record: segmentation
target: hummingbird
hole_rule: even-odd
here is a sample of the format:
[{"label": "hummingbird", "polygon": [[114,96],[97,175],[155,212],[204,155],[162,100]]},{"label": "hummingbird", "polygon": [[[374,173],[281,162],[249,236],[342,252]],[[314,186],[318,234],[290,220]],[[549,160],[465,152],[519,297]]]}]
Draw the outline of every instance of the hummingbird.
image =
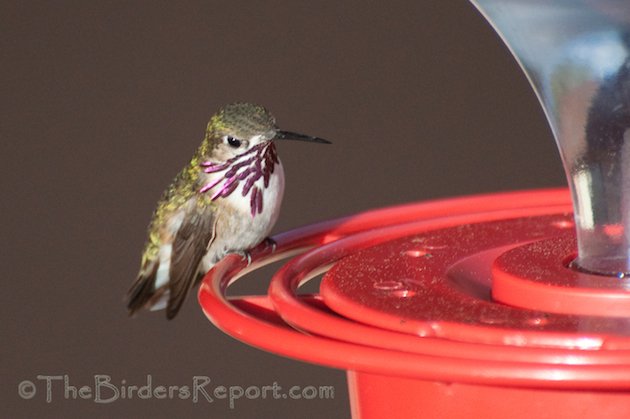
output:
[{"label": "hummingbird", "polygon": [[130,316],[142,308],[156,310],[165,308],[168,320],[174,318],[191,290],[211,267],[228,254],[236,253],[249,258],[249,250],[266,240],[278,217],[285,185],[283,168],[276,150],[275,141],[294,140],[329,144],[330,142],[321,138],[280,130],[273,115],[262,106],[249,103],[234,103],[223,107],[210,118],[202,142],[190,161],[167,188],[158,203],[148,228],[148,236],[142,256],[140,270],[128,293],[127,306]]}]

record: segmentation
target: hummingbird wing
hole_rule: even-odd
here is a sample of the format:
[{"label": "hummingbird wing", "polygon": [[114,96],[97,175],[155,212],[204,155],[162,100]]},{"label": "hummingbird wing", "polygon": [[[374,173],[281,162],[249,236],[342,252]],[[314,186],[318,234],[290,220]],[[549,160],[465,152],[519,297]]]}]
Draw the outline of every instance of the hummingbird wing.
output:
[{"label": "hummingbird wing", "polygon": [[215,234],[216,219],[215,212],[209,207],[202,208],[192,203],[193,210],[187,212],[175,236],[172,248],[168,287],[169,293],[166,314],[168,319],[175,317],[196,281],[200,264]]},{"label": "hummingbird wing", "polygon": [[150,235],[145,249],[142,266],[136,279],[128,292],[127,305],[130,315],[142,308],[148,308],[152,310],[167,308],[167,318],[172,319],[177,313],[197,279],[199,266],[215,234],[216,217],[212,208],[201,208],[193,197],[175,208],[168,208],[169,199],[164,199],[158,208],[158,213],[166,207],[169,211],[169,216],[159,217],[172,221],[155,223],[150,226]]}]

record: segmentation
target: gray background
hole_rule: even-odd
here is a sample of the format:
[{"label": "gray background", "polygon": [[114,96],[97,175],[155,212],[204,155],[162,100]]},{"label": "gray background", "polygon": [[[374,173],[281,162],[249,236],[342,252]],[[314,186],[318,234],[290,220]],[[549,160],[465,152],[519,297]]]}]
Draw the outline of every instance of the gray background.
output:
[{"label": "gray background", "polygon": [[[175,320],[167,323],[162,313],[145,313],[134,319],[127,318],[122,299],[137,270],[148,221],[158,196],[199,144],[208,117],[222,104],[239,100],[258,102],[272,110],[282,128],[333,139],[332,147],[289,142],[278,146],[287,174],[285,201],[276,232],[376,207],[412,201],[482,192],[564,185],[564,177],[551,135],[534,95],[509,53],[475,9],[466,1],[313,2],[297,1],[243,2],[233,1],[110,1],[0,2],[1,194],[2,232],[0,394],[0,417],[258,417],[338,418],[350,416],[344,372],[284,359],[249,347],[217,331],[204,317],[193,295]],[[22,380],[35,380],[37,375],[69,374],[72,385],[92,384],[94,374],[108,374],[117,383],[142,384],[150,373],[156,385],[185,385],[197,374],[211,377],[214,385],[336,385],[334,401],[243,400],[231,411],[224,402],[194,404],[189,400],[120,400],[107,406],[79,400],[65,400],[58,390],[52,403],[45,403],[42,382],[34,399],[22,401],[16,389]],[[256,274],[238,289],[243,292],[263,292],[268,276]]]}]

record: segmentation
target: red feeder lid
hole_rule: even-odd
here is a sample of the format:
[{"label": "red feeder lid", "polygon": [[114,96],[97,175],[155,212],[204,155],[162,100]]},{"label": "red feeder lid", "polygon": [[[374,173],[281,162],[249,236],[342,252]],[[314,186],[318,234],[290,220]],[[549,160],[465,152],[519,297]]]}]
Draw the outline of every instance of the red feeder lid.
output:
[{"label": "red feeder lid", "polygon": [[[299,230],[275,237],[279,247],[273,255],[267,250],[254,251],[252,268],[317,244],[321,245],[289,261],[272,279],[268,297],[226,299],[227,286],[246,269],[240,257],[229,257],[219,263],[206,277],[198,295],[205,313],[221,329],[245,342],[290,357],[339,368],[398,377],[449,382],[563,389],[630,390],[630,325],[622,313],[627,309],[624,279],[593,288],[590,276],[565,267],[574,251],[569,194],[556,190],[488,195],[415,204],[380,210]],[[538,293],[557,295],[565,276],[577,279],[566,284],[567,294],[586,295],[592,301],[618,301],[611,315],[564,303],[552,309],[539,303],[544,298],[513,298],[531,278]],[[328,269],[321,286],[321,296],[297,296],[300,284]],[[547,266],[560,275],[549,279]]]}]

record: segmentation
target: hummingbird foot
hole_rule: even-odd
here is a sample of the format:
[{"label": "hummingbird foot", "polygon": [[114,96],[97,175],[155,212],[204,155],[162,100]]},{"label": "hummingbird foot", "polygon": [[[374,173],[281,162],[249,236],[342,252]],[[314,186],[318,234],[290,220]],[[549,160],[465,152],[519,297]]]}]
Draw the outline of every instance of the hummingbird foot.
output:
[{"label": "hummingbird foot", "polygon": [[266,237],[263,241],[262,243],[264,246],[264,250],[267,250],[270,246],[271,248],[271,253],[275,253],[275,252],[277,248],[277,243],[274,239],[270,237]]},{"label": "hummingbird foot", "polygon": [[251,253],[247,250],[243,250],[245,251],[234,252],[237,254],[241,256],[243,260],[246,260],[247,262],[247,266],[251,265],[252,259]]},{"label": "hummingbird foot", "polygon": [[[264,252],[271,248],[271,253],[275,253],[277,246],[277,242],[273,239],[267,236],[255,249],[249,250],[245,250],[234,252],[239,255],[245,260],[247,261],[247,266],[251,265],[252,259],[252,250],[256,253],[262,251]],[[261,250],[255,250],[259,248]]]}]

